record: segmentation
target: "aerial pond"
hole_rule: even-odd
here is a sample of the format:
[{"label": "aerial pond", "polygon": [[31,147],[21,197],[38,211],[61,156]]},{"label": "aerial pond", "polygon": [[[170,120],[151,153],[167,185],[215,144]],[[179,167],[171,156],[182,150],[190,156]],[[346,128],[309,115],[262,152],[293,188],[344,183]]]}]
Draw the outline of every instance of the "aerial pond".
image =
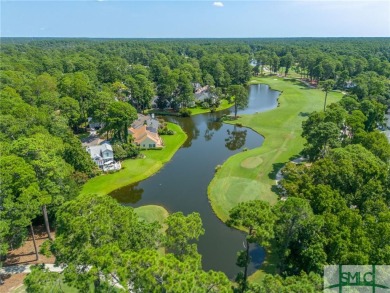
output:
[{"label": "aerial pond", "polygon": [[[220,112],[197,115],[189,118],[165,117],[168,121],[179,124],[188,135],[188,139],[169,162],[155,175],[143,181],[116,190],[110,194],[122,204],[136,207],[150,204],[164,206],[170,213],[181,211],[185,214],[196,212],[200,213],[206,233],[200,238],[198,249],[202,256],[203,268],[207,270],[211,269],[225,272],[232,279],[240,269],[235,265],[237,252],[243,248],[244,233],[228,227],[214,215],[207,196],[207,188],[214,175],[216,166],[221,164],[229,157],[244,150],[244,148],[251,149],[261,146],[264,140],[262,136],[250,129],[222,123],[218,119],[225,114],[230,114],[230,109]],[[260,112],[276,108],[279,92],[271,90],[266,84],[250,85],[249,92],[249,104],[246,109],[239,111],[239,115]],[[251,255],[253,260],[249,268],[249,274],[259,268],[264,259],[264,253],[263,248],[252,246]]]}]

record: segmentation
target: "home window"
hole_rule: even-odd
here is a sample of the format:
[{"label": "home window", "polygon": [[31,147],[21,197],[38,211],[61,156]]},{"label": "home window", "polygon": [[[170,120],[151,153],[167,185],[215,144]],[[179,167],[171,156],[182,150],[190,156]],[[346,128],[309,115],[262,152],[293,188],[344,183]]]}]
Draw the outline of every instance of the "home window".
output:
[{"label": "home window", "polygon": [[155,146],[155,144],[149,144],[149,148],[154,148]]}]

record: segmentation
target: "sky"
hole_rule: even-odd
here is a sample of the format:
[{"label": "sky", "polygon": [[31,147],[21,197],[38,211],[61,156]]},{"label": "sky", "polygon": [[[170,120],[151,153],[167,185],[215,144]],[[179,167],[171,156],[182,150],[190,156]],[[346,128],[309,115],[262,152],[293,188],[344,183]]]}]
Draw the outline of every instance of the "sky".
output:
[{"label": "sky", "polygon": [[160,1],[76,0],[59,1],[55,0],[38,1],[30,0],[0,0],[1,18],[0,32],[2,37],[78,37],[101,38],[229,38],[302,37],[390,37],[390,0],[382,1],[363,1],[309,0],[239,1]]}]

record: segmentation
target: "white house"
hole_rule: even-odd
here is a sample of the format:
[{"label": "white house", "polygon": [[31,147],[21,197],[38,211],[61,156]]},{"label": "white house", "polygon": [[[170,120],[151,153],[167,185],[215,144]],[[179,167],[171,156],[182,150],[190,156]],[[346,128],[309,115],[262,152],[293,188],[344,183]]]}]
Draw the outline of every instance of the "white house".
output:
[{"label": "white house", "polygon": [[114,155],[112,147],[108,142],[104,142],[103,144],[99,145],[91,146],[87,146],[86,149],[95,163],[104,171],[113,170],[117,170],[121,168],[121,167],[120,163],[115,162],[114,159]]}]

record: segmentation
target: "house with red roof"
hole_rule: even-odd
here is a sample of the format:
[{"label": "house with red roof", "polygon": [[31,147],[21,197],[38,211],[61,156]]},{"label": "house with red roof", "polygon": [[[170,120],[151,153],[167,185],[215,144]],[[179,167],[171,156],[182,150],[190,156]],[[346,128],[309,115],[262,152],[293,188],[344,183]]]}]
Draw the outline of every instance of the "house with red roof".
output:
[{"label": "house with red roof", "polygon": [[132,136],[136,145],[143,149],[149,149],[162,148],[164,145],[162,140],[158,133],[152,132],[147,129],[147,125],[143,125],[136,128],[132,127],[129,128],[128,131]]}]

